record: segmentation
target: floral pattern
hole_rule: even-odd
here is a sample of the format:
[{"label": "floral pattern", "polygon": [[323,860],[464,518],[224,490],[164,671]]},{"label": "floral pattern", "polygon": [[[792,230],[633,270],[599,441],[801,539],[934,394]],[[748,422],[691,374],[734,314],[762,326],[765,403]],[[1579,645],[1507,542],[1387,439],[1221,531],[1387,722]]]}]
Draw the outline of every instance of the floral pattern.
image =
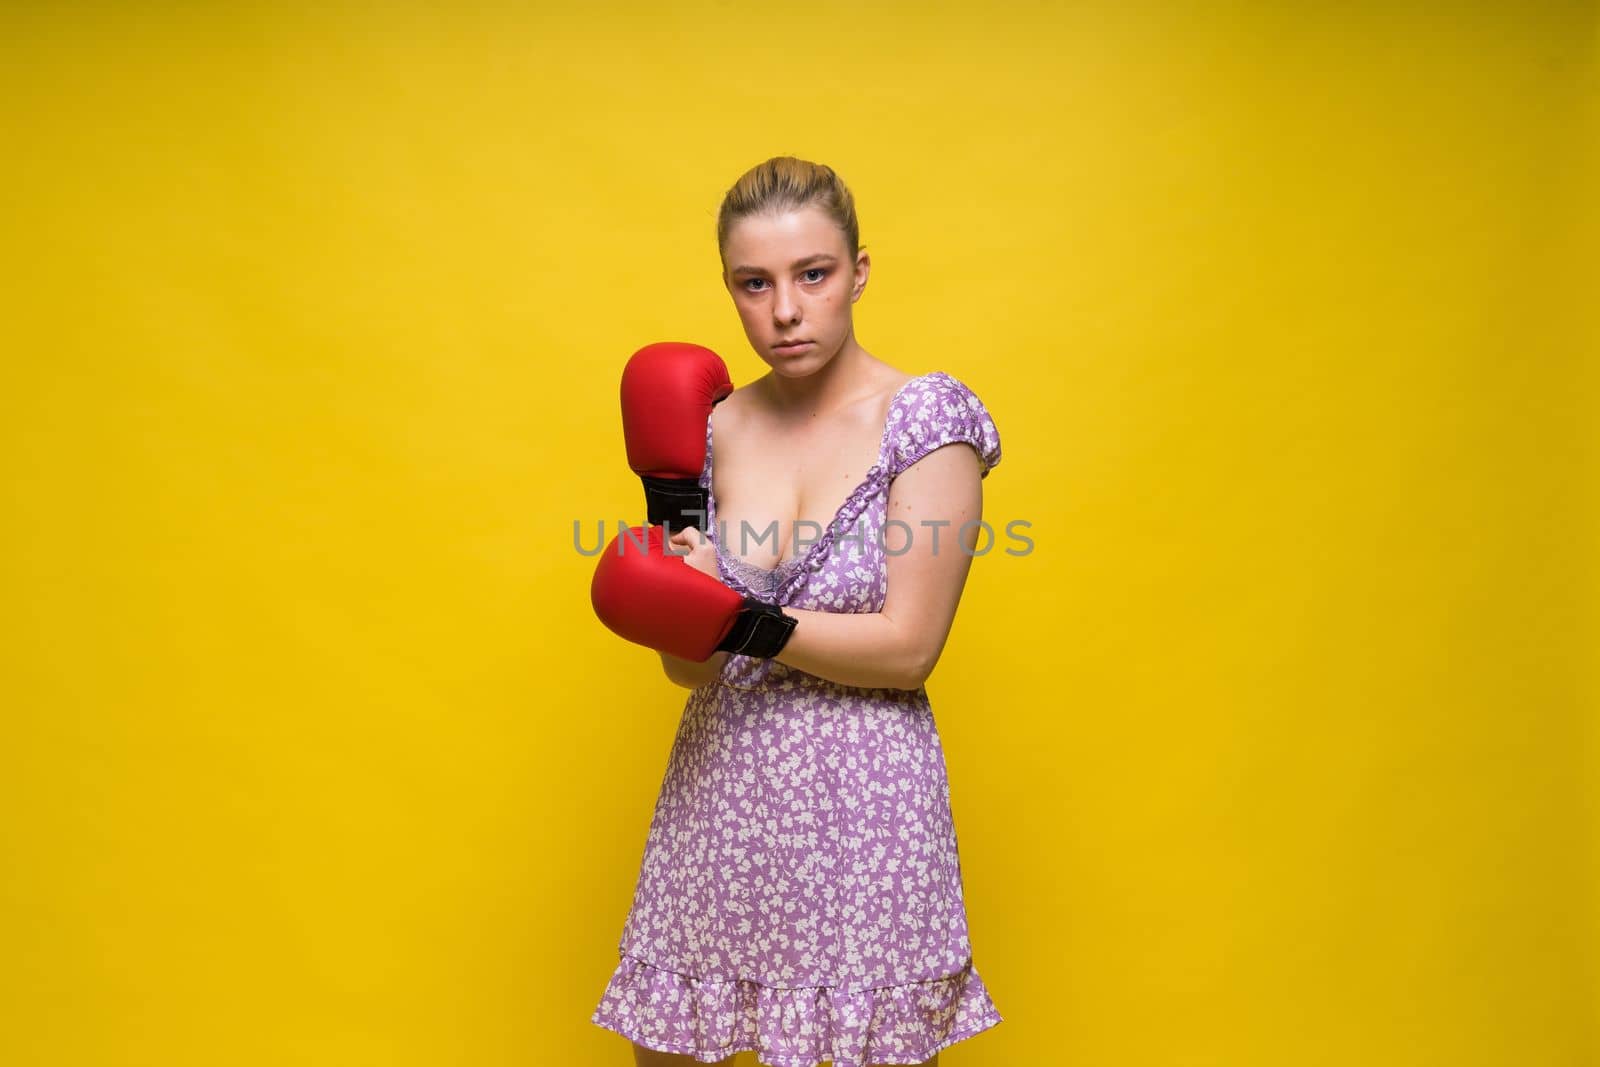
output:
[{"label": "floral pattern", "polygon": [[[941,1049],[1003,1021],[972,962],[945,760],[926,691],[842,686],[772,660],[731,655],[718,680],[689,694],[649,828],[635,895],[618,944],[620,958],[591,1020],[646,1047],[712,1063],[751,1048],[770,1067],[923,1063]],[[978,452],[983,477],[1001,460],[999,435],[984,405],[964,383],[942,371],[907,380],[892,398],[876,462],[817,538],[771,570],[753,566],[724,548],[711,497],[706,532],[717,548],[720,574],[732,589],[797,609],[851,613],[880,611],[887,591],[884,543],[902,543],[884,524],[891,481],[938,446],[965,441]],[[701,487],[712,488],[713,441],[709,418]]]}]

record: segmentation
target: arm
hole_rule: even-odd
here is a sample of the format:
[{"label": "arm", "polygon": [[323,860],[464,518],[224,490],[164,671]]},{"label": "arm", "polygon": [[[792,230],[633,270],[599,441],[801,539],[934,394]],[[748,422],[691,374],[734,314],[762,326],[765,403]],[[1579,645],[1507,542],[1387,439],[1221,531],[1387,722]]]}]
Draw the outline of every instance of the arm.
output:
[{"label": "arm", "polygon": [[726,652],[716,652],[705,662],[697,662],[680,658],[660,651],[663,668],[668,678],[676,684],[691,689],[699,688],[716,680],[720,675],[723,667],[730,654]]},{"label": "arm", "polygon": [[[843,685],[901,689],[918,689],[931,673],[945,646],[981,531],[976,525],[983,511],[978,452],[963,442],[951,442],[919,459],[891,482],[886,518],[910,527],[909,548],[897,555],[908,540],[905,528],[891,524],[882,534],[886,543],[887,593],[881,612],[850,614],[784,609],[799,621],[776,661]],[[964,522],[976,524],[958,544],[957,534]]]},{"label": "arm", "polygon": [[[691,689],[696,689],[716,681],[729,657],[728,652],[715,652],[703,662],[683,658],[658,650],[666,676],[675,684]],[[696,527],[685,527],[674,532],[669,540],[670,551],[682,554],[684,563],[720,581],[715,547]]]}]

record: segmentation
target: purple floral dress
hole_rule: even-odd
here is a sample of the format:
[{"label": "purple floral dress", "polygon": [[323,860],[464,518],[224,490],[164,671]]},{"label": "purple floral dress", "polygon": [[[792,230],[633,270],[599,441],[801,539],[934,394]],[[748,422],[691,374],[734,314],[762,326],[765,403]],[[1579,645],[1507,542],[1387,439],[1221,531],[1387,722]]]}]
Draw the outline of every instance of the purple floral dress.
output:
[{"label": "purple floral dress", "polygon": [[[718,679],[688,696],[650,826],[634,899],[619,941],[620,958],[591,1021],[646,1047],[711,1063],[750,1048],[770,1067],[863,1067],[872,1063],[913,1064],[1002,1021],[973,963],[945,762],[926,689],[850,688],[769,660],[732,655]],[[999,435],[984,405],[964,383],[941,371],[907,380],[892,399],[876,463],[819,536],[771,571],[747,563],[722,545],[739,531],[719,531],[712,498],[705,533],[717,546],[721,579],[734,590],[803,610],[866,614],[880,610],[886,595],[885,549],[900,551],[908,531],[884,526],[891,480],[940,445],[963,441],[976,448],[984,477],[1001,459]],[[708,418],[702,488],[712,487],[712,432]],[[953,528],[940,529],[940,551],[960,551]]]}]

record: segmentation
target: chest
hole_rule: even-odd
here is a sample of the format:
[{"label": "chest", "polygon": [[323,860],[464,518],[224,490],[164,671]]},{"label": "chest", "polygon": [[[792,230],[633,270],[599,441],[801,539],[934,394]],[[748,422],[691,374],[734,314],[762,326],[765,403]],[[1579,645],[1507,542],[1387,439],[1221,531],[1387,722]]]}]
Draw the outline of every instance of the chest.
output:
[{"label": "chest", "polygon": [[772,567],[799,557],[839,516],[840,510],[880,463],[883,440],[882,424],[860,417],[824,433],[782,434],[748,426],[724,429],[710,470],[717,524],[726,551],[756,566]]},{"label": "chest", "polygon": [[[792,547],[793,555],[769,566],[751,562],[729,551],[726,544],[718,544],[719,574],[736,591],[773,603],[806,610],[836,612],[872,612],[881,610],[888,584],[886,548],[883,539],[888,494],[885,477],[876,472],[853,489],[824,532],[802,529],[802,540]],[[713,499],[711,508],[718,530],[727,530]]]}]

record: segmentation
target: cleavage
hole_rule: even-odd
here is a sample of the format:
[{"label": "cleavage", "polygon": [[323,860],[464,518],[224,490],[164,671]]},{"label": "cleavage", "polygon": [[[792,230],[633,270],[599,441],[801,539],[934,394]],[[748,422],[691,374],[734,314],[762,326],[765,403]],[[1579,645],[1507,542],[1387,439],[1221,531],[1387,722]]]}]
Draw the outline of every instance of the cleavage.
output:
[{"label": "cleavage", "polygon": [[[780,465],[758,463],[740,467],[735,475],[743,486],[760,486],[734,498],[731,506],[725,508],[721,494],[716,495],[716,518],[726,553],[763,569],[791,565],[821,539],[860,486],[867,480],[878,457],[863,466],[859,455],[847,462],[842,445],[838,451],[830,450],[819,459],[827,472],[798,488],[798,497],[784,492],[781,485],[785,478],[799,475],[792,466],[786,471]],[[713,468],[713,481],[729,482]],[[818,516],[818,504],[832,509]],[[741,530],[741,520],[749,524],[749,530]],[[803,509],[800,498],[810,496]],[[797,538],[804,538],[804,546],[798,545]]]}]

